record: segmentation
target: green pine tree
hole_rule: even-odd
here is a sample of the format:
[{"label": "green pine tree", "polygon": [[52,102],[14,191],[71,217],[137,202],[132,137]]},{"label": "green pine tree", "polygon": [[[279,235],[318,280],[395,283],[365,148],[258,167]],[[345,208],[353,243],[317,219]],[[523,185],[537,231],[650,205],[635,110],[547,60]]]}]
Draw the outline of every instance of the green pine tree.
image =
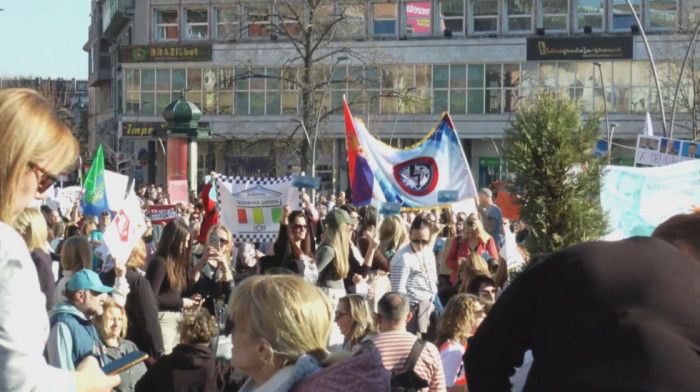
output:
[{"label": "green pine tree", "polygon": [[551,91],[541,92],[535,103],[521,107],[506,135],[504,157],[508,163],[509,172],[515,175],[509,183],[510,191],[519,196],[521,207],[521,219],[530,225],[530,235],[527,241],[528,250],[532,258],[579,243],[598,239],[606,232],[607,218],[600,204],[601,177],[605,162],[603,158],[594,157],[593,149],[599,138],[600,115],[593,114],[583,123],[579,105],[567,98],[558,100]]}]

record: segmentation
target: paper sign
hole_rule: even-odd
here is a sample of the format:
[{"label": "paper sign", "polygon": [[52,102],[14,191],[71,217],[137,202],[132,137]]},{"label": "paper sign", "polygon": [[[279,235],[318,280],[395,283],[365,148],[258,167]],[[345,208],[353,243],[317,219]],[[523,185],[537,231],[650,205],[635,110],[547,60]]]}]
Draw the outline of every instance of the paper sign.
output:
[{"label": "paper sign", "polygon": [[148,213],[150,218],[153,225],[161,224],[165,224],[179,217],[176,205],[153,205],[148,207]]},{"label": "paper sign", "polygon": [[384,202],[380,204],[380,214],[387,215],[401,214],[401,210],[402,204],[398,202]]},{"label": "paper sign", "polygon": [[140,209],[138,200],[134,195],[130,195],[124,202],[122,209],[119,210],[103,235],[104,241],[117,263],[125,263],[137,242],[146,230],[146,226],[145,221]]},{"label": "paper sign", "polygon": [[438,199],[438,203],[450,203],[458,201],[458,191],[456,190],[444,190],[442,191],[438,191],[437,196]]},{"label": "paper sign", "polygon": [[304,188],[309,189],[319,189],[320,187],[321,178],[319,177],[304,176],[298,175],[292,176],[292,186]]},{"label": "paper sign", "polygon": [[82,188],[79,186],[70,186],[72,187],[60,188],[56,188],[56,196],[52,198],[50,197],[47,198],[47,203],[54,211],[57,206],[60,210],[63,216],[68,217],[73,207],[75,201],[80,199]]},{"label": "paper sign", "polygon": [[185,205],[189,205],[189,195],[188,184],[187,180],[168,180],[168,185],[169,201],[172,203],[177,203],[179,202]]},{"label": "paper sign", "polygon": [[129,182],[129,177],[112,171],[105,170],[104,175],[106,197],[110,210],[115,211],[119,211],[121,208],[127,194],[127,189]]},{"label": "paper sign", "polygon": [[525,261],[522,255],[518,250],[517,243],[516,244],[515,234],[509,230],[505,230],[505,239],[504,244],[499,253],[502,258],[506,260],[508,270],[512,269],[516,269],[521,267],[525,265]]}]

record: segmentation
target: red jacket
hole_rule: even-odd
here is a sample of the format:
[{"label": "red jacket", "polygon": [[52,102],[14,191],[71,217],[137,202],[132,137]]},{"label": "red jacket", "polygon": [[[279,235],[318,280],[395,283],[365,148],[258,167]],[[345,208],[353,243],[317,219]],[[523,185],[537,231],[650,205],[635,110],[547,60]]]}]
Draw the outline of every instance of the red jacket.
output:
[{"label": "red jacket", "polygon": [[[450,277],[451,284],[455,284],[457,281],[457,272],[460,264],[457,260],[461,257],[467,257],[471,252],[468,241],[462,237],[458,237],[453,241],[445,262],[446,267],[452,270]],[[495,242],[491,236],[486,243],[480,240],[475,250],[477,253],[482,254],[486,251],[495,261],[499,260],[499,254]]]},{"label": "red jacket", "polygon": [[198,242],[202,244],[206,244],[208,232],[211,227],[219,223],[217,204],[209,197],[209,193],[213,184],[213,181],[208,182],[202,190],[200,195],[204,209],[204,217],[202,221]]}]

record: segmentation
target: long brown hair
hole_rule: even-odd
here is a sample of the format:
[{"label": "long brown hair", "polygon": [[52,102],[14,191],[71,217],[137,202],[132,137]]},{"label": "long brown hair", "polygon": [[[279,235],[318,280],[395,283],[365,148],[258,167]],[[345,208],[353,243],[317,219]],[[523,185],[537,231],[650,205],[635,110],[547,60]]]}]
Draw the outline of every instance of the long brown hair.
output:
[{"label": "long brown hair", "polygon": [[49,102],[35,90],[20,88],[0,90],[0,139],[5,147],[0,155],[0,211],[0,221],[11,224],[16,214],[20,212],[14,210],[16,193],[22,177],[29,169],[30,162],[36,165],[43,161],[43,169],[55,175],[76,161],[79,151],[78,142],[67,127],[55,115]]},{"label": "long brown hair", "polygon": [[188,226],[181,219],[177,219],[166,224],[156,250],[155,255],[164,259],[166,263],[166,272],[170,288],[181,291],[185,289],[187,285],[187,270],[190,264],[191,248],[191,243],[187,240],[190,235]]},{"label": "long brown hair", "polygon": [[[311,237],[313,236],[309,222],[310,222],[308,218],[303,211],[297,211],[292,211],[288,217],[287,228],[290,232],[288,237],[291,248],[293,253],[296,258],[300,258],[302,254],[308,256],[313,257],[313,253],[311,241]],[[292,227],[297,217],[301,217],[305,220],[305,224],[307,228],[307,232],[305,238],[301,242],[301,247],[297,246],[292,239],[292,233],[293,229]]]}]

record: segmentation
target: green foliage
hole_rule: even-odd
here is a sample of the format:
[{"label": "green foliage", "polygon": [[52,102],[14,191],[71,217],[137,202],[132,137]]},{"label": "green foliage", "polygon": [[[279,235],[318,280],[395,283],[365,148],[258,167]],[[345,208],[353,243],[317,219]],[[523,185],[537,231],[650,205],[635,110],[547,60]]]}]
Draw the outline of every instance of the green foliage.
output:
[{"label": "green foliage", "polygon": [[568,99],[557,99],[552,92],[542,92],[535,103],[523,106],[506,133],[506,145],[504,152],[510,173],[516,176],[509,183],[510,191],[518,195],[522,206],[520,218],[530,225],[530,235],[526,244],[532,258],[579,243],[598,239],[606,232],[607,218],[600,205],[601,180],[604,160],[593,156],[593,149],[598,139],[600,115],[591,115],[585,124],[582,123],[580,107]]}]

